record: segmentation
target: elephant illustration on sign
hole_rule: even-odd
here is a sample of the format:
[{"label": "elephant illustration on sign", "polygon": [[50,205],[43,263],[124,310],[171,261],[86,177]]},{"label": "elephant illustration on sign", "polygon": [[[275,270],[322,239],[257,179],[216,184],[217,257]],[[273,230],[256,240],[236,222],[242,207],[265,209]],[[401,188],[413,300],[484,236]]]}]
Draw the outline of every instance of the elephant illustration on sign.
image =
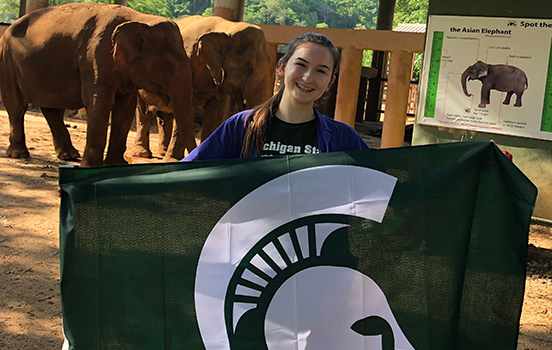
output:
[{"label": "elephant illustration on sign", "polygon": [[[266,48],[266,40],[263,31],[257,26],[242,22],[233,22],[217,17],[190,16],[175,21],[179,26],[192,69],[193,85],[193,96],[192,111],[196,111],[201,107],[205,113],[202,124],[201,141],[205,140],[229,115],[230,99],[234,100],[238,111],[259,105],[271,96],[270,84],[274,71],[275,61],[272,66]],[[146,146],[150,143],[146,140],[152,122],[155,118],[155,113],[151,113],[155,108],[163,112],[171,111],[159,103],[160,101],[147,92],[140,94],[139,98],[146,100],[147,108],[143,109],[151,112],[144,114],[137,110],[137,134],[135,142],[134,155],[146,157],[151,157],[151,151]],[[181,159],[184,154],[184,142],[174,129],[165,159]],[[165,119],[165,136],[170,137],[172,133],[169,129],[172,123]],[[168,141],[159,139],[161,144]]]},{"label": "elephant illustration on sign", "polygon": [[157,16],[143,14],[124,6],[90,3],[75,3],[38,10],[22,17],[8,28],[0,40],[0,92],[9,117],[11,131],[7,156],[17,158],[30,156],[25,142],[24,125],[24,115],[29,103],[40,108],[48,123],[53,136],[54,145],[58,158],[68,160],[79,158],[80,154],[73,146],[63,121],[64,110],[85,107],[87,112],[87,139],[81,166],[100,166],[104,164],[104,151],[107,140],[107,133],[111,114],[111,130],[105,164],[117,164],[126,163],[123,155],[126,148],[126,140],[136,109],[138,88],[155,93],[165,104],[171,107],[180,131],[190,134],[183,138],[188,141],[193,135],[192,127],[193,117],[191,109],[192,91],[191,68],[178,27],[173,21]]},{"label": "elephant illustration on sign", "polygon": [[500,64],[493,65],[485,63],[481,61],[477,61],[476,63],[468,67],[463,73],[461,77],[461,81],[464,94],[469,97],[474,96],[467,91],[466,82],[472,80],[478,80],[482,82],[481,93],[481,100],[478,108],[485,108],[487,104],[490,104],[490,90],[492,89],[508,93],[503,103],[509,106],[512,95],[516,93],[516,100],[514,107],[522,107],[522,96],[524,92],[528,87],[528,80],[525,72],[515,66]]}]

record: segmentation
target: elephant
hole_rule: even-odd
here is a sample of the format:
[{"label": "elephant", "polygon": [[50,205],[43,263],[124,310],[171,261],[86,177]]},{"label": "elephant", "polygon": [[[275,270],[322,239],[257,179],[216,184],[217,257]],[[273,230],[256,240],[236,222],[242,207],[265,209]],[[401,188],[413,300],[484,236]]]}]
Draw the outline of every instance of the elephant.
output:
[{"label": "elephant", "polygon": [[[158,153],[162,156],[166,156],[173,129],[173,123],[174,119],[172,115],[172,110],[164,105],[159,97],[153,94],[149,94],[144,90],[139,89],[136,112],[136,126],[137,132],[134,143],[134,147],[137,151],[132,155],[151,159],[152,155],[150,148],[150,131],[152,122],[157,122],[159,138]],[[166,160],[171,161],[174,157],[169,156]],[[155,106],[160,106],[159,108]]]},{"label": "elephant", "polygon": [[[32,12],[22,17],[8,28],[0,40],[0,93],[9,116],[10,126],[10,143],[6,153],[11,158],[29,157],[24,131],[24,116],[29,102],[40,109],[48,123],[53,136],[55,149],[59,159],[74,160],[80,157],[79,152],[74,148],[63,121],[64,110],[85,108],[87,112],[87,127],[86,144],[80,165],[84,167],[114,164],[125,164],[126,139],[136,110],[138,88],[154,93],[174,112],[175,120],[187,140],[193,137],[191,104],[192,98],[192,78],[190,61],[185,51],[181,34],[175,22],[162,17],[143,14],[124,6],[92,3],[75,3],[46,8]],[[104,151],[111,114],[111,129],[107,154],[104,161]]]},{"label": "elephant", "polygon": [[461,81],[464,94],[469,97],[474,96],[468,92],[466,85],[467,81],[476,79],[482,81],[481,96],[481,101],[478,107],[485,108],[487,104],[490,104],[490,89],[508,92],[503,104],[509,105],[512,95],[516,93],[516,101],[513,107],[522,107],[522,101],[521,99],[524,92],[528,87],[528,80],[526,74],[520,69],[514,66],[501,64],[491,65],[478,60],[476,63],[468,67],[463,73],[461,77]]},{"label": "elephant", "polygon": [[[204,115],[200,140],[204,140],[228,117],[231,98],[235,101],[237,111],[256,106],[267,100],[272,94],[271,84],[275,69],[275,62],[271,62],[267,52],[264,32],[258,26],[242,22],[232,22],[219,17],[190,16],[175,20],[181,32],[186,50],[192,67],[193,89],[193,112],[202,107]],[[153,114],[145,115],[137,111],[137,133],[133,155],[151,157],[151,151],[145,147]],[[177,136],[177,131],[173,130],[171,140],[165,159],[181,159],[184,154],[183,140]],[[138,97],[153,102],[156,108],[164,112],[171,110],[156,103],[160,101],[148,92]],[[170,135],[170,122],[165,122],[165,131]]]}]

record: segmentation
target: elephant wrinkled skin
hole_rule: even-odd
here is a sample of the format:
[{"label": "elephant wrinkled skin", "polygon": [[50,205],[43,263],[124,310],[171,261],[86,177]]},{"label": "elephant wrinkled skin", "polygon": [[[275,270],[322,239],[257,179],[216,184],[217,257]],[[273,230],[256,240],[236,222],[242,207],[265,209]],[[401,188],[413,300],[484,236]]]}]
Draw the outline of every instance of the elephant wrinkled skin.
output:
[{"label": "elephant wrinkled skin", "polygon": [[60,159],[76,159],[80,154],[73,146],[63,121],[64,110],[85,107],[87,112],[87,139],[81,166],[102,166],[109,122],[111,112],[111,131],[105,164],[116,164],[125,163],[123,155],[126,148],[126,139],[135,113],[138,87],[154,93],[162,99],[165,104],[171,106],[180,129],[193,136],[191,104],[191,69],[177,25],[172,21],[162,17],[142,14],[124,6],[89,3],[77,3],[51,7],[33,12],[21,18],[9,27],[0,40],[0,91],[11,123],[10,144],[7,150],[8,157],[28,157],[23,124],[24,115],[29,102],[40,108],[48,123],[53,136],[56,153]]},{"label": "elephant wrinkled skin", "polygon": [[[266,40],[263,31],[257,26],[242,22],[236,23],[217,17],[190,16],[176,20],[181,32],[186,50],[192,66],[193,88],[193,112],[200,107],[204,110],[201,138],[203,142],[228,116],[231,97],[236,103],[236,109],[241,111],[246,108],[251,108],[264,102],[271,96],[270,81],[274,68],[271,64],[266,48]],[[137,136],[135,142],[135,155],[152,156],[147,139],[152,120],[155,120],[155,113],[144,114],[137,110]],[[176,131],[172,130],[173,136],[169,145],[165,159],[181,159],[185,153],[182,137],[176,137]],[[159,99],[141,93],[139,98],[145,99],[150,106],[147,110],[151,112],[153,103],[163,113],[171,110],[159,104]],[[172,125],[167,120],[165,113],[165,126]],[[165,132],[171,132],[165,127]]]},{"label": "elephant wrinkled skin", "polygon": [[465,95],[469,97],[474,96],[467,91],[466,82],[470,80],[479,80],[482,82],[481,93],[481,100],[478,108],[485,108],[487,104],[490,104],[490,89],[507,92],[507,94],[503,104],[509,105],[511,97],[515,92],[516,98],[515,107],[521,107],[522,103],[521,98],[524,92],[528,87],[528,80],[526,74],[520,69],[514,66],[501,64],[493,65],[485,63],[481,61],[477,61],[476,63],[468,67],[463,73],[461,77],[462,87]]}]

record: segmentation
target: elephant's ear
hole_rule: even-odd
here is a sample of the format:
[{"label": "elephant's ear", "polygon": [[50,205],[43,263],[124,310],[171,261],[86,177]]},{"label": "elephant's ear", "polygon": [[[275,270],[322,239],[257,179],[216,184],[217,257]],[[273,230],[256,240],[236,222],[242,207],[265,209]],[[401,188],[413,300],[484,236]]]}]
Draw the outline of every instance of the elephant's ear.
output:
[{"label": "elephant's ear", "polygon": [[474,66],[478,67],[477,68],[478,78],[480,78],[484,77],[488,75],[488,68],[487,64],[481,61],[478,61]]},{"label": "elephant's ear", "polygon": [[215,84],[216,85],[220,85],[224,79],[224,73],[223,64],[228,48],[230,40],[229,36],[223,33],[217,33],[213,32],[202,35],[198,40],[196,49],[197,51],[197,57],[205,63],[209,70]]},{"label": "elephant's ear", "polygon": [[488,69],[486,65],[485,67],[478,71],[478,78],[484,77],[488,75]]},{"label": "elephant's ear", "polygon": [[116,27],[112,35],[113,57],[117,70],[125,72],[131,66],[139,60],[144,40],[144,31],[150,27],[145,24],[137,22],[125,22]]}]

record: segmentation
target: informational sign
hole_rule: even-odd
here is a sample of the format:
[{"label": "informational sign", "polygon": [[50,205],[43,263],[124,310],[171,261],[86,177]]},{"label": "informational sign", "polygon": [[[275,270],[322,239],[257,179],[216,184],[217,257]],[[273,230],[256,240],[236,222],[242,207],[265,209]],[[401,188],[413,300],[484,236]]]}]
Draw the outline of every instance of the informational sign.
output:
[{"label": "informational sign", "polygon": [[422,84],[417,122],[421,124],[552,140],[552,20],[507,18],[445,16],[430,16],[424,55]]}]

